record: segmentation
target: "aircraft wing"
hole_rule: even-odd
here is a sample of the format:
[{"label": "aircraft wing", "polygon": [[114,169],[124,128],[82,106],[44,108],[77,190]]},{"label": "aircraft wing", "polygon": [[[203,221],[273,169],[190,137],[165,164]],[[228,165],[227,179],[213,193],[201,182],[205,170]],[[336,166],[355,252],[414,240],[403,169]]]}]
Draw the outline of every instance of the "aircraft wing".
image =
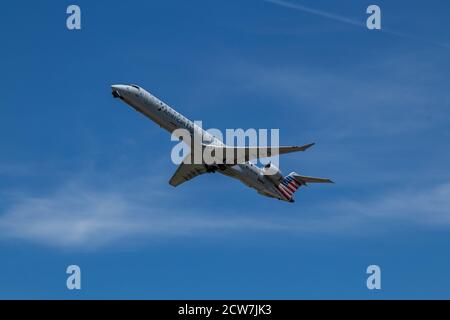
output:
[{"label": "aircraft wing", "polygon": [[290,146],[268,147],[232,147],[224,146],[204,145],[205,149],[214,149],[213,153],[218,157],[219,154],[223,156],[223,164],[241,164],[253,160],[257,159],[270,157],[278,155],[290,153],[295,152],[304,151],[313,146],[316,143],[312,143],[302,146]]},{"label": "aircraft wing", "polygon": [[172,177],[169,182],[169,184],[175,187],[202,174],[206,173],[207,171],[204,165],[200,164],[186,164],[183,162],[178,168]]}]

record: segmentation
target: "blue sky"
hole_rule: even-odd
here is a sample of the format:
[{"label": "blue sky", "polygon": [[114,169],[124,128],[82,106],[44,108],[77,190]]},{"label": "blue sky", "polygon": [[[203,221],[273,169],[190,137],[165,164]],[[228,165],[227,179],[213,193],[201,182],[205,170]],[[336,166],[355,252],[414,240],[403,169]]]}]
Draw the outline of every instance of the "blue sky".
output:
[{"label": "blue sky", "polygon": [[[133,1],[75,1],[82,9],[82,31],[67,31],[65,24],[67,6],[73,3],[48,1],[3,4],[1,20],[0,87],[0,298],[287,298],[450,298],[450,174],[447,166],[450,160],[450,36],[449,3],[444,1],[344,1],[199,1]],[[110,84],[136,82],[192,120],[202,120],[205,128],[279,128],[282,145],[318,143],[305,153],[286,155],[281,160],[281,170],[331,178],[337,182],[331,186],[314,186],[298,191],[295,205],[264,198],[234,180],[218,175],[204,175],[174,190],[167,182],[176,168],[170,161],[170,135],[120,102],[111,99]],[[370,31],[348,20],[365,23],[367,5],[377,3],[382,9],[382,31]],[[82,290],[76,293],[65,289],[67,265],[78,264],[82,271]],[[377,263],[382,269],[382,291],[374,292],[366,289],[366,266]]]}]

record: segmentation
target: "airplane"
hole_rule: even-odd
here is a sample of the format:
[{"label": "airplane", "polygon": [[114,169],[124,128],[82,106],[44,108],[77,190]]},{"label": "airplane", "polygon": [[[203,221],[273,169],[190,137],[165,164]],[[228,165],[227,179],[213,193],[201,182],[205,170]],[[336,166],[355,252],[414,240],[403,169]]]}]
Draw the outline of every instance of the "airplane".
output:
[{"label": "airplane", "polygon": [[202,174],[218,172],[222,174],[239,180],[262,195],[288,202],[294,202],[294,194],[301,186],[305,186],[309,183],[335,183],[329,179],[310,177],[291,172],[288,176],[283,176],[280,170],[274,164],[268,163],[261,168],[250,162],[260,158],[307,150],[315,144],[313,143],[302,146],[256,147],[232,147],[228,146],[205,130],[176,111],[167,104],[142,88],[134,84],[127,85],[120,84],[111,86],[113,97],[121,100],[156,123],[161,127],[172,133],[177,129],[186,129],[192,137],[196,134],[201,135],[201,146],[194,146],[195,142],[191,143],[191,148],[207,149],[218,154],[226,155],[223,162],[219,163],[208,164],[203,161],[199,164],[183,161],[170,179],[169,184],[175,187]]}]

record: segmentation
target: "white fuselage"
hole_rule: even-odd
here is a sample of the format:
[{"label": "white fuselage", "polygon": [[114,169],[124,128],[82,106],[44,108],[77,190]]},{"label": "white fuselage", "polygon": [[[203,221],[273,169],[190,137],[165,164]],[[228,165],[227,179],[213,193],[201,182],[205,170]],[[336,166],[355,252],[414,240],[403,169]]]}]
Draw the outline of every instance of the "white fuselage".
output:
[{"label": "white fuselage", "polygon": [[[202,143],[218,145],[224,145],[223,142],[217,139],[199,126],[176,111],[168,105],[139,86],[133,85],[113,85],[112,88],[114,97],[121,99],[136,110],[152,120],[170,133],[177,129],[185,129],[189,131],[194,142],[194,134],[200,135],[203,139]],[[232,166],[225,166],[214,168],[209,168],[212,173],[216,171],[227,176],[235,178],[239,180],[246,185],[257,190],[258,193],[266,196],[288,201],[293,201],[282,194],[277,188],[276,184],[265,175],[264,176],[263,170],[250,162],[243,163]]]}]

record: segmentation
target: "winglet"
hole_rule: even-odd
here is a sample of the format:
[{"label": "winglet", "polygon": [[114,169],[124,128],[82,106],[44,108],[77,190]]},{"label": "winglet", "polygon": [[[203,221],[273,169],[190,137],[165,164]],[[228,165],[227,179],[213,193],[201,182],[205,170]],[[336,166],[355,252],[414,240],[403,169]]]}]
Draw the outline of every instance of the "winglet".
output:
[{"label": "winglet", "polygon": [[308,144],[304,146],[300,147],[303,151],[304,151],[315,145],[317,143],[312,143]]}]

